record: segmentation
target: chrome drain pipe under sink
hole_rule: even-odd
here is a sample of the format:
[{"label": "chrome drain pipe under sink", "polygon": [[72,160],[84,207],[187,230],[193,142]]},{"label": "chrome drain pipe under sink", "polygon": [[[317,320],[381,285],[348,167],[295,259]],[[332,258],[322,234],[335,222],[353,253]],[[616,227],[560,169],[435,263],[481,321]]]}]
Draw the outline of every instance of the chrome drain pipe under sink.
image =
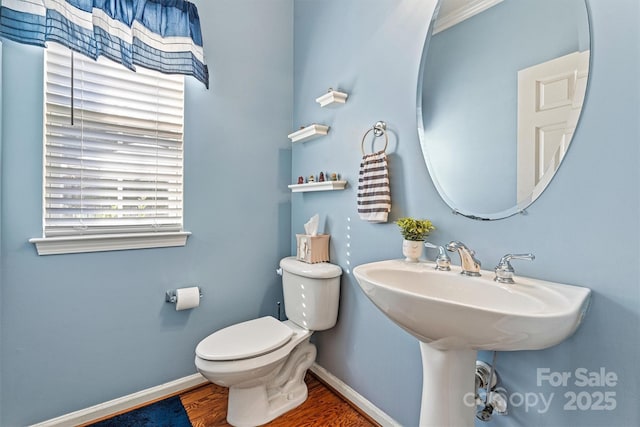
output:
[{"label": "chrome drain pipe under sink", "polygon": [[476,404],[478,408],[476,414],[476,418],[482,421],[486,422],[491,420],[493,414],[503,415],[507,415],[507,400],[506,391],[503,387],[498,387],[499,379],[495,366],[496,356],[497,354],[494,350],[491,364],[481,361],[476,361],[475,381],[476,389]]}]

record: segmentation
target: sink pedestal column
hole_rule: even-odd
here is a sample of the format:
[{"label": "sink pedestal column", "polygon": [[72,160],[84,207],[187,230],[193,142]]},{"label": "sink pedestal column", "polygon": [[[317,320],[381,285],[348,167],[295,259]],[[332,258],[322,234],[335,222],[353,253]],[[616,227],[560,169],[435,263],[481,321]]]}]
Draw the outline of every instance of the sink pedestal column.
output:
[{"label": "sink pedestal column", "polygon": [[477,351],[473,350],[438,350],[421,341],[420,346],[422,356],[423,380],[420,420],[420,427],[473,427],[475,418],[475,366]]}]

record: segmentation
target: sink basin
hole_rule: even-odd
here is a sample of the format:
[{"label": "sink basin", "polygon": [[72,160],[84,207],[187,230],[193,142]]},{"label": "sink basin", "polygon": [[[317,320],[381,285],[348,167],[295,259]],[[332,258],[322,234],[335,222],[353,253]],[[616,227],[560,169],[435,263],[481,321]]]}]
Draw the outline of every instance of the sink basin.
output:
[{"label": "sink basin", "polygon": [[359,284],[371,301],[392,320],[419,340],[439,349],[510,350],[534,350],[546,348],[562,342],[577,329],[588,306],[590,290],[582,287],[560,284],[518,276],[515,284],[504,284],[493,281],[494,272],[482,271],[482,277],[471,277],[458,274],[461,270],[452,266],[452,271],[437,271],[432,263],[409,263],[402,260],[387,260],[356,266],[353,272]]},{"label": "sink basin", "polygon": [[558,344],[575,332],[585,314],[589,304],[591,291],[586,288],[516,276],[516,284],[504,284],[493,281],[494,272],[482,271],[480,277],[461,276],[459,267],[452,267],[451,271],[435,271],[435,264],[426,262],[410,263],[403,260],[387,260],[356,266],[352,272],[366,295],[385,315],[420,341],[423,370],[423,378],[420,427],[474,426],[475,404],[475,364],[478,350],[510,351],[543,349]]}]

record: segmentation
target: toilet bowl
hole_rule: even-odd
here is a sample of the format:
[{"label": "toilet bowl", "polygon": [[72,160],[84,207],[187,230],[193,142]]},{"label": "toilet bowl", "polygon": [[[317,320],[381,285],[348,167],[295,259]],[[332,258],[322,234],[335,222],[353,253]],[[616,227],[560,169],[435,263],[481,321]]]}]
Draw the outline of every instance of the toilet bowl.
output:
[{"label": "toilet bowl", "polygon": [[303,403],[307,397],[307,389],[304,379],[305,373],[315,360],[317,348],[308,341],[314,331],[328,329],[336,325],[341,268],[328,263],[308,264],[298,261],[292,256],[280,261],[282,274],[285,308],[288,320],[280,321],[270,316],[263,317],[229,326],[213,333],[201,341],[196,348],[195,364],[199,372],[211,382],[229,388],[227,420],[232,426],[247,427],[262,425]]}]

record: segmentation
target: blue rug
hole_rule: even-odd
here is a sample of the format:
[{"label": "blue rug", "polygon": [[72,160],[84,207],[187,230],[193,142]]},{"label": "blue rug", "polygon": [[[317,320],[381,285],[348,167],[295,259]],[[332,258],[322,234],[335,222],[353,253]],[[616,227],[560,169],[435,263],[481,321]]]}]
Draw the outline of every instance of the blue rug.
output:
[{"label": "blue rug", "polygon": [[193,427],[178,395],[147,406],[114,417],[91,425],[91,427]]}]

